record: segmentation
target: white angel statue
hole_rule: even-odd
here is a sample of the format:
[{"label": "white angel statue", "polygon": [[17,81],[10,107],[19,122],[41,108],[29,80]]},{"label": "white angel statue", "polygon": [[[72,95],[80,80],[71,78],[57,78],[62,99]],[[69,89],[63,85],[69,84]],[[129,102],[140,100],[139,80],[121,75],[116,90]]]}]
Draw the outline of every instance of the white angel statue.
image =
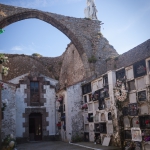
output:
[{"label": "white angel statue", "polygon": [[97,12],[96,6],[94,0],[87,0],[87,6],[84,11],[85,15],[85,18],[89,18],[95,20],[97,20],[97,15],[96,15],[98,11]]}]

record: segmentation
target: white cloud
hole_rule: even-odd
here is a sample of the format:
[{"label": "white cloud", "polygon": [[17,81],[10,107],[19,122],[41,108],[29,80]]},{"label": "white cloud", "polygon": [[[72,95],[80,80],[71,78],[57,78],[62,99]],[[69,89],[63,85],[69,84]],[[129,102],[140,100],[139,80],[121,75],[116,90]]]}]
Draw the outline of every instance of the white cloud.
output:
[{"label": "white cloud", "polygon": [[23,51],[23,48],[20,46],[15,46],[10,49],[13,51]]}]

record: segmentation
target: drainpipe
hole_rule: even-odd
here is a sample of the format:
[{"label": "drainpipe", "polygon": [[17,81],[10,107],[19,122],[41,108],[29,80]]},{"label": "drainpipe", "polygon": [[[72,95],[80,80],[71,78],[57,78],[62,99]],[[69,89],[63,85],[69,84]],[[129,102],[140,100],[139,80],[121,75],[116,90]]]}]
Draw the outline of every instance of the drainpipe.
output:
[{"label": "drainpipe", "polygon": [[[2,140],[1,133],[2,121],[2,117],[1,104],[2,99],[1,95],[2,97],[1,92],[2,88],[0,84],[0,149],[2,149],[1,144],[2,146]],[[0,79],[2,82],[2,64],[0,64]]]}]

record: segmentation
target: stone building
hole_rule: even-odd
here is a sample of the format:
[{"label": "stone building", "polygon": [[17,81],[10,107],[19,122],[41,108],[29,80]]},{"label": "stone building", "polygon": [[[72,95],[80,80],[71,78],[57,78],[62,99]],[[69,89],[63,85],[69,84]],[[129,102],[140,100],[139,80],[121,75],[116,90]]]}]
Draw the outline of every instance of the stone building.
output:
[{"label": "stone building", "polygon": [[7,54],[10,62],[8,66],[10,69],[8,76],[3,78],[6,89],[2,91],[2,99],[8,99],[8,105],[3,113],[2,128],[2,133],[3,137],[10,133],[14,134],[18,141],[50,140],[59,135],[63,141],[78,141],[82,138],[86,141],[95,142],[99,144],[121,146],[127,149],[132,146],[140,147],[143,150],[148,150],[150,147],[149,143],[150,139],[149,127],[150,123],[150,88],[150,39],[123,54],[119,55],[116,51],[103,36],[100,31],[100,21],[94,20],[75,18],[29,9],[19,8],[0,4],[1,11],[5,12],[5,16],[0,16],[0,28],[20,20],[30,18],[37,18],[51,24],[65,34],[71,39],[71,43],[67,47],[65,52],[60,56],[55,58],[45,57],[35,57],[24,55],[13,55]]}]

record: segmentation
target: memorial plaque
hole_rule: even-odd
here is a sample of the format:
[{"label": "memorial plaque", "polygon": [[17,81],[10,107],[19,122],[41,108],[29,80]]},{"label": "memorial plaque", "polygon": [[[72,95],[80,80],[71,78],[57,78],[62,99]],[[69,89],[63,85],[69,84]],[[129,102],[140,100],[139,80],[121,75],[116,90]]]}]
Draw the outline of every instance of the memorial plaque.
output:
[{"label": "memorial plaque", "polygon": [[132,137],[132,141],[142,141],[142,137],[140,128],[131,128]]},{"label": "memorial plaque", "polygon": [[141,60],[143,61],[140,61],[136,63],[133,65],[134,71],[134,76],[135,78],[146,75],[147,71],[146,70],[146,65],[145,60]]},{"label": "memorial plaque", "polygon": [[138,100],[141,101],[146,101],[147,97],[146,99],[146,91],[140,91],[142,92],[138,92]]},{"label": "memorial plaque", "polygon": [[124,116],[128,116],[128,107],[123,107],[122,112],[122,113]]},{"label": "memorial plaque", "polygon": [[131,103],[133,104],[129,104],[129,115],[132,116],[137,116],[138,114],[138,108],[137,103]]}]

